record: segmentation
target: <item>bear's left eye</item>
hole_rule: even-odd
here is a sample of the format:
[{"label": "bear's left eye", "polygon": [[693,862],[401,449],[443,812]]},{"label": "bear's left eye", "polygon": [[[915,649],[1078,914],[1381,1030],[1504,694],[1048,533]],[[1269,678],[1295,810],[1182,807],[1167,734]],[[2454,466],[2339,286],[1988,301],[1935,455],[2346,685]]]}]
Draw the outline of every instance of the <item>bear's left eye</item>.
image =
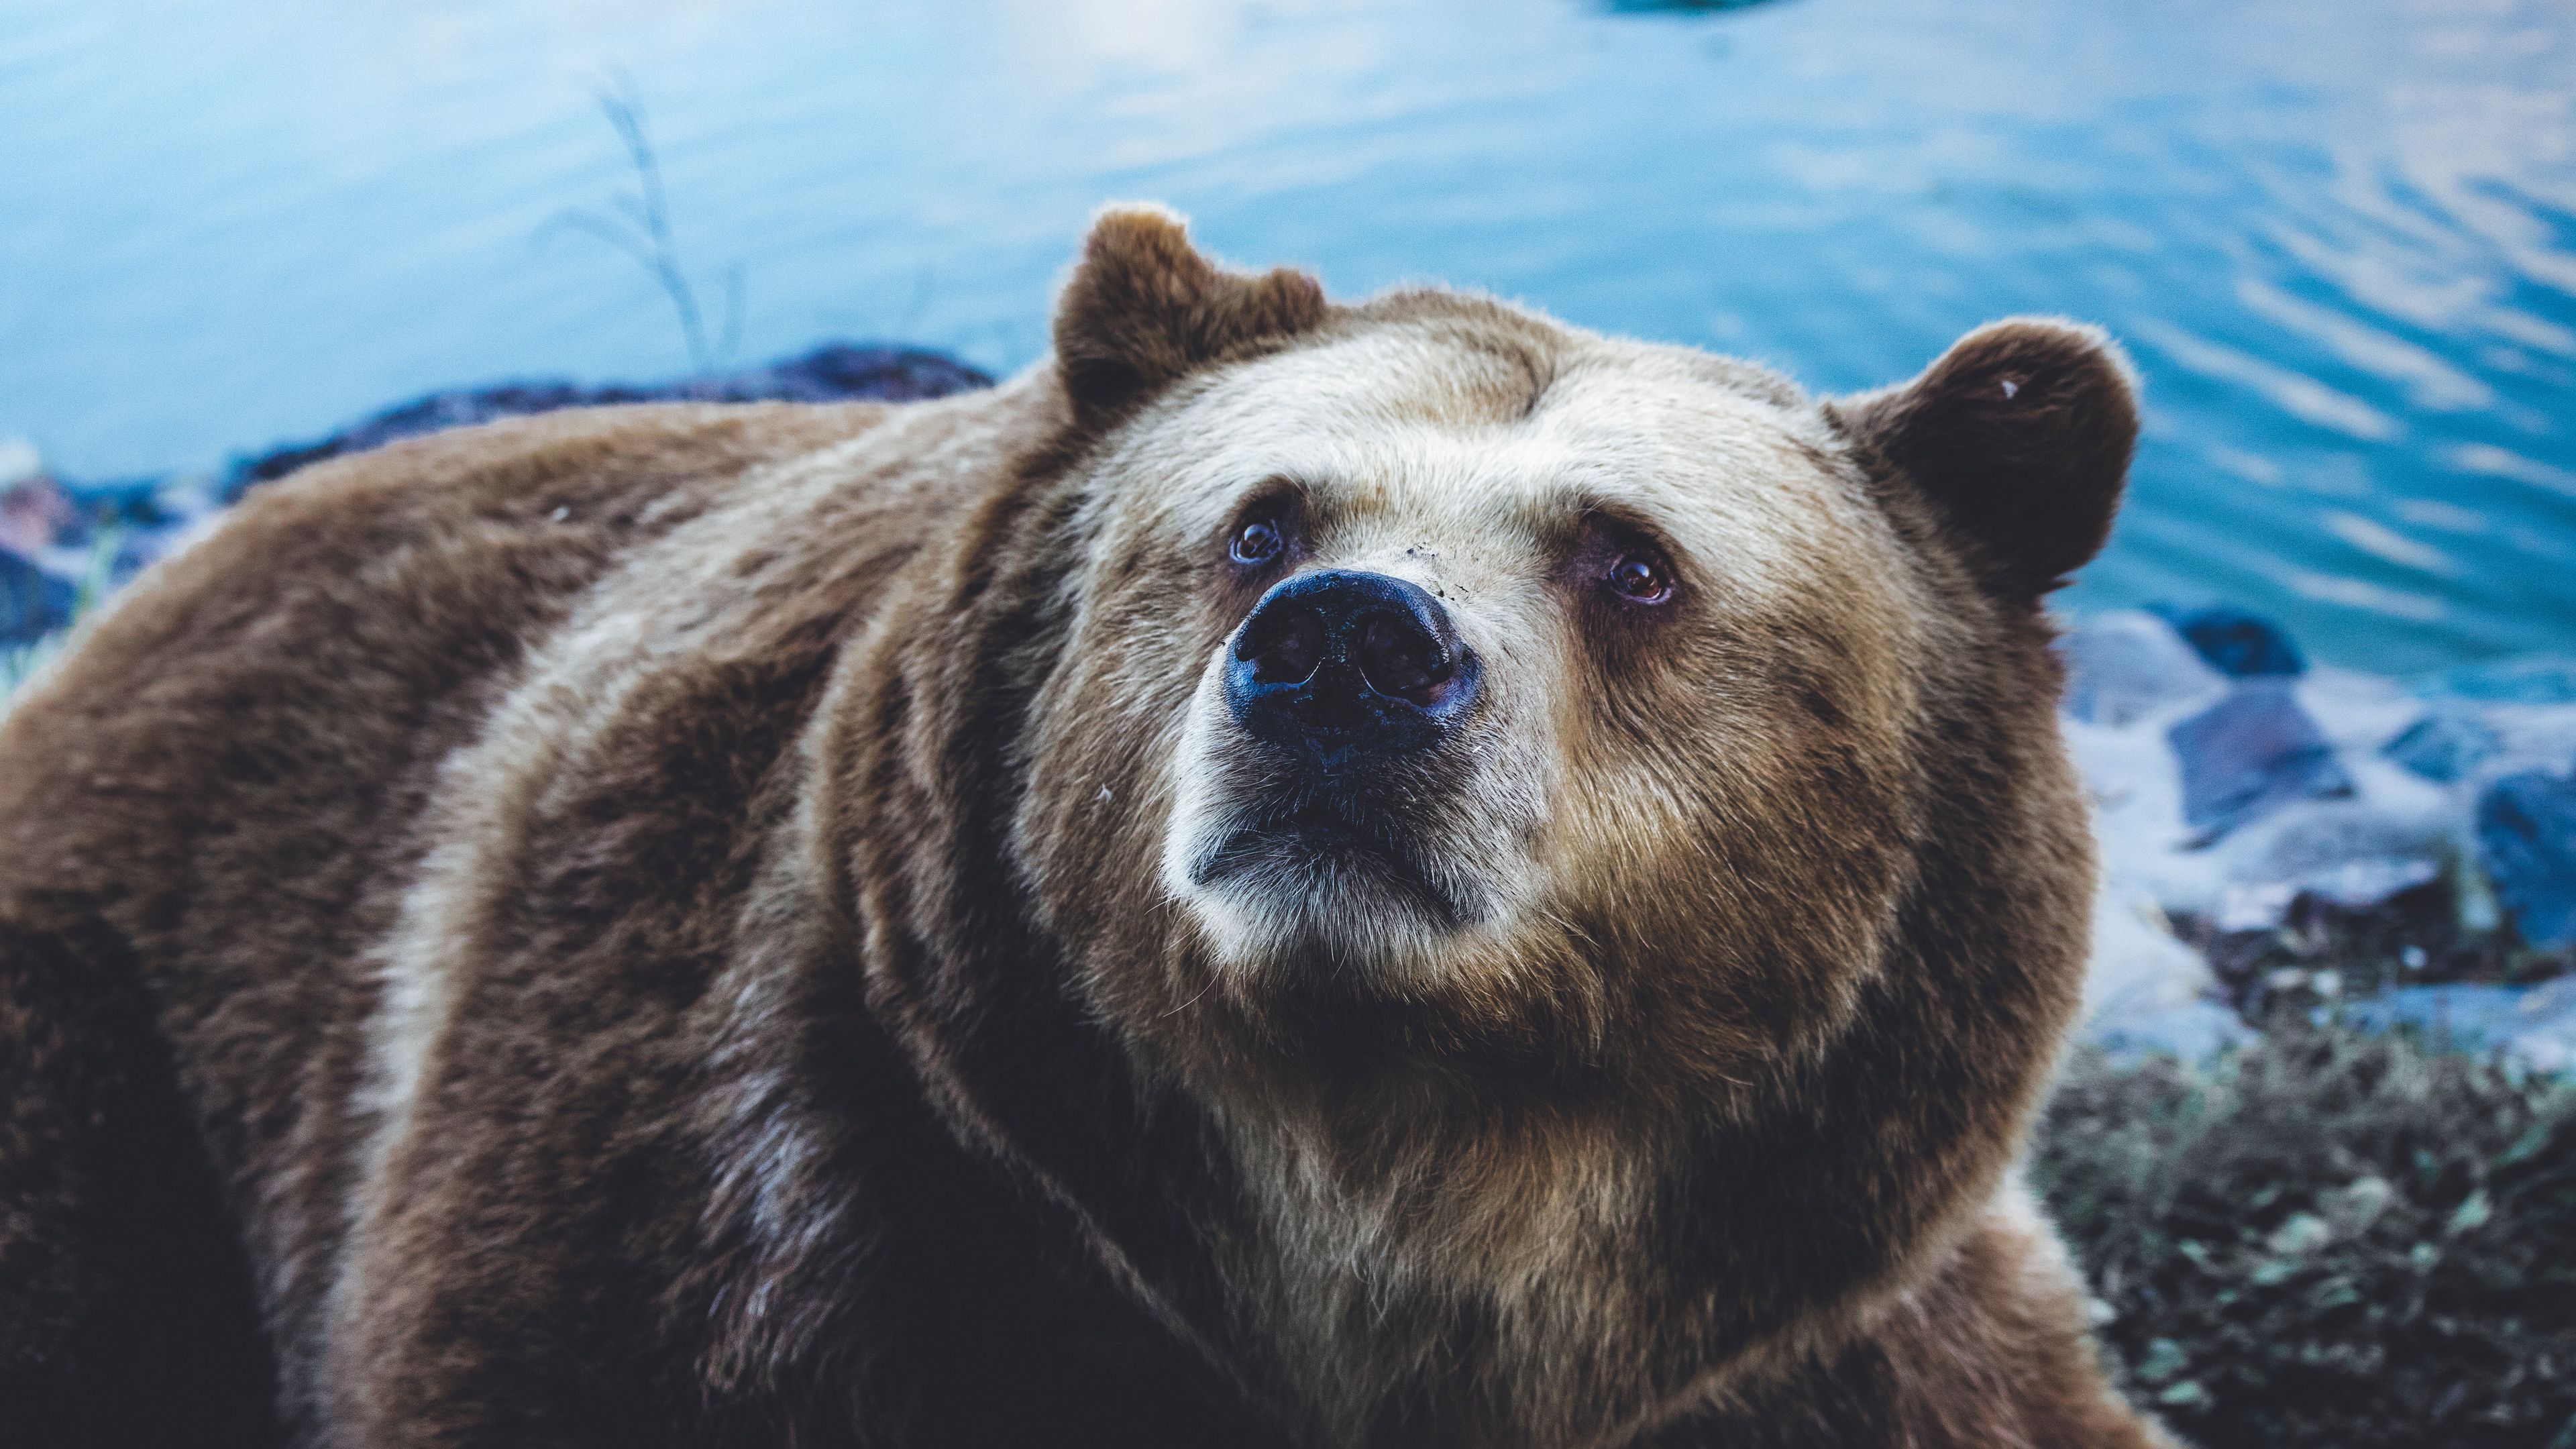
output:
[{"label": "bear's left eye", "polygon": [[1229,555],[1234,562],[1247,566],[1257,566],[1273,561],[1285,547],[1284,535],[1276,522],[1267,518],[1256,518],[1245,522],[1236,529],[1229,544]]},{"label": "bear's left eye", "polygon": [[1606,581],[1614,591],[1630,601],[1645,604],[1661,604],[1672,598],[1673,586],[1669,568],[1660,557],[1643,550],[1631,550],[1617,555],[1607,573]]}]

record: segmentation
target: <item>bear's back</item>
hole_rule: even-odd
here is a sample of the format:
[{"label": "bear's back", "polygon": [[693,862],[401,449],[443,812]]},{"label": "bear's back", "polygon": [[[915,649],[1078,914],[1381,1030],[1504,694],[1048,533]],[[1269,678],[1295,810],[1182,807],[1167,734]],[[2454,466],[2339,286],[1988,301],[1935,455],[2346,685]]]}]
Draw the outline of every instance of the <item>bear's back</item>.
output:
[{"label": "bear's back", "polygon": [[[378,983],[370,954],[395,926],[429,841],[434,801],[475,783],[444,780],[586,600],[637,558],[742,501],[745,489],[869,433],[897,410],[876,406],[679,406],[566,412],[393,445],[263,487],[208,537],[134,586],[16,701],[0,730],[0,930],[19,943],[78,938],[92,947],[79,975],[140,987],[223,1196],[243,1231],[290,1380],[298,1376],[296,1341],[317,1329],[368,1124],[360,1120]],[[894,555],[952,500],[916,487],[871,513],[872,544]]]}]

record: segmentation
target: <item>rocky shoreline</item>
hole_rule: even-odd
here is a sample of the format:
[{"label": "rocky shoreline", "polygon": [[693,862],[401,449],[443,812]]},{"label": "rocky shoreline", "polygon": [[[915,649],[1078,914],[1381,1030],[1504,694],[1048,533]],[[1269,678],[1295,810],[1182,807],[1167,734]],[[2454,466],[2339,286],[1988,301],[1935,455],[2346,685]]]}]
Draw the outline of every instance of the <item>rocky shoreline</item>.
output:
[{"label": "rocky shoreline", "polygon": [[[2311,664],[2283,629],[2254,615],[2218,606],[2116,611],[2071,622],[2064,638],[2066,735],[2093,797],[2103,870],[2085,1032],[2111,1049],[2207,1056],[2287,1011],[2375,1027],[2406,1025],[2549,1072],[2576,1068],[2576,658],[2526,661],[2406,681]],[[507,383],[416,398],[322,438],[239,458],[219,474],[80,483],[50,476],[31,444],[0,441],[0,657],[33,648],[65,627],[87,597],[113,588],[204,526],[247,489],[320,459],[446,428],[567,407],[643,401],[914,401],[991,384],[991,377],[935,351],[833,343],[768,366],[652,384]]]},{"label": "rocky shoreline", "polygon": [[2205,1053],[2286,1009],[2373,1026],[2407,1024],[2557,1071],[2576,1061],[2576,778],[2576,661],[2529,661],[2405,681],[2308,663],[2290,636],[2268,620],[2223,607],[2122,610],[2074,622],[2060,645],[2068,669],[2065,732],[2092,794],[2104,873],[2088,1007],[2092,1035],[2109,1043]]}]

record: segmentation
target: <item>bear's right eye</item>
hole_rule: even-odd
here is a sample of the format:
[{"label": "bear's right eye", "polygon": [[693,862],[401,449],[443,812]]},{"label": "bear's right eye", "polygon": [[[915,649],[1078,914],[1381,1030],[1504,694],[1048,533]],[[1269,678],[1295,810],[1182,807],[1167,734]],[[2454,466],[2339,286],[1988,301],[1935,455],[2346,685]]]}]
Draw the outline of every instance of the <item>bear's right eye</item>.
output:
[{"label": "bear's right eye", "polygon": [[1229,544],[1229,555],[1234,562],[1247,566],[1257,566],[1269,563],[1278,557],[1285,547],[1285,538],[1277,523],[1269,518],[1256,518],[1247,521],[1237,528]]}]

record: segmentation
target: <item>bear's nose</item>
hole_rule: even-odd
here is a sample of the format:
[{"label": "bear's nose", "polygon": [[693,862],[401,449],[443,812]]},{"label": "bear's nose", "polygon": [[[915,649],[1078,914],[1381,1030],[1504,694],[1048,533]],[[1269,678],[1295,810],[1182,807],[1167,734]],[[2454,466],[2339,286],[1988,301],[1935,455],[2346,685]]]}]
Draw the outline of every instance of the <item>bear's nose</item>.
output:
[{"label": "bear's nose", "polygon": [[1458,637],[1446,608],[1415,584],[1382,574],[1329,569],[1283,581],[1266,594],[1237,631],[1225,680],[1227,700],[1235,717],[1250,734],[1330,769],[1410,753],[1437,743],[1471,706],[1481,681],[1481,661]]}]

